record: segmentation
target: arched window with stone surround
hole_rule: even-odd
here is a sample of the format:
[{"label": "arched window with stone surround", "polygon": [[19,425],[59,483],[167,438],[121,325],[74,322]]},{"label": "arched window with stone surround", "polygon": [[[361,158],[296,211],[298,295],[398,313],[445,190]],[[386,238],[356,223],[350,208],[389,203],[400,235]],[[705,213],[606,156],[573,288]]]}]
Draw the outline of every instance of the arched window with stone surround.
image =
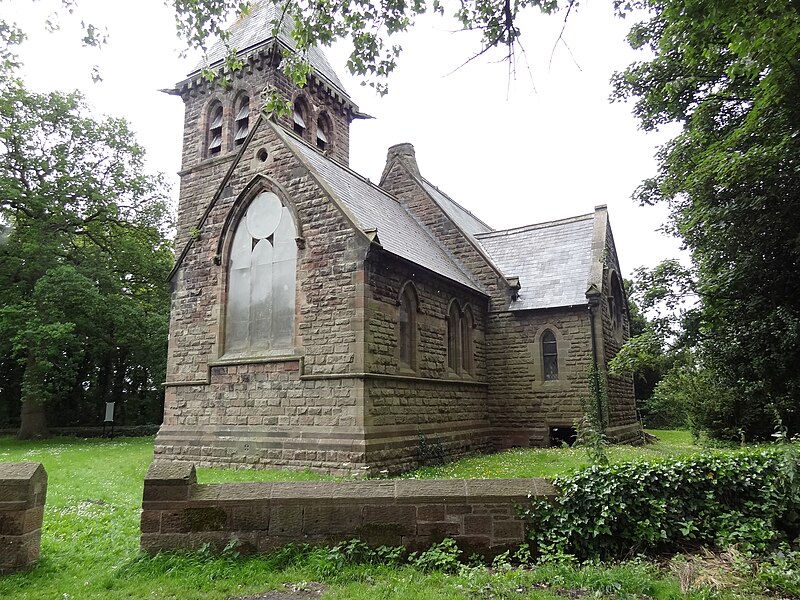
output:
[{"label": "arched window with stone surround", "polygon": [[459,372],[461,365],[460,351],[461,323],[460,311],[457,302],[453,301],[450,305],[446,322],[447,326],[447,365],[449,371],[455,373]]},{"label": "arched window with stone surround", "polygon": [[296,134],[305,139],[307,135],[309,112],[308,107],[305,101],[302,97],[298,97],[295,101],[293,107],[293,129]]},{"label": "arched window with stone surround", "polygon": [[463,311],[463,314],[460,321],[461,331],[461,366],[463,373],[471,375],[474,373],[474,340],[473,336],[474,320],[470,306],[466,306]]},{"label": "arched window with stone surround", "polygon": [[222,137],[223,129],[223,107],[219,101],[215,101],[209,108],[208,117],[208,125],[206,135],[206,157],[212,157],[221,154],[223,141]]},{"label": "arched window with stone surround", "polygon": [[557,341],[554,333],[548,329],[541,335],[541,348],[543,364],[543,375],[545,381],[555,381],[559,379],[558,364],[558,354]]},{"label": "arched window with stone surround", "polygon": [[399,326],[398,344],[399,346],[399,362],[401,367],[414,370],[416,366],[417,332],[417,318],[418,306],[416,294],[412,285],[406,284],[401,293],[399,299],[399,312],[398,316]]},{"label": "arched window with stone surround", "polygon": [[291,212],[276,194],[270,191],[263,191],[254,198],[239,221],[231,245],[228,264],[228,282],[225,327],[225,354],[251,355],[270,350],[292,348],[294,344],[295,293],[297,248],[295,223]]},{"label": "arched window with stone surround", "polygon": [[325,151],[329,149],[331,145],[332,133],[332,128],[330,120],[326,114],[322,112],[317,119],[316,142],[317,148],[322,151]]},{"label": "arched window with stone surround", "polygon": [[234,127],[234,146],[238,147],[242,145],[247,137],[250,127],[250,99],[246,94],[242,94],[237,97],[235,104]]}]

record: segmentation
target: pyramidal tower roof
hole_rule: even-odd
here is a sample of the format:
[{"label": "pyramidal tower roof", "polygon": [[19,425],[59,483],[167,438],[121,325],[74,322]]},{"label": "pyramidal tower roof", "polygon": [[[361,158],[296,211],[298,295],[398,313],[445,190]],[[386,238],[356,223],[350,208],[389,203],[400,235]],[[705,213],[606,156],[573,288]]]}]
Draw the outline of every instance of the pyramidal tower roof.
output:
[{"label": "pyramidal tower roof", "polygon": [[[205,60],[196,66],[189,76],[194,76],[204,67],[214,68],[222,64],[228,52],[228,48],[234,48],[241,58],[252,52],[275,42],[289,50],[296,51],[296,45],[291,35],[293,27],[293,18],[284,12],[283,7],[271,0],[261,0],[250,4],[249,12],[238,19],[228,30],[230,34],[227,46],[220,40],[210,49]],[[323,79],[345,97],[350,99],[343,85],[320,48],[313,45],[308,51],[308,59],[317,76]],[[276,39],[274,32],[276,23],[280,23]]]}]

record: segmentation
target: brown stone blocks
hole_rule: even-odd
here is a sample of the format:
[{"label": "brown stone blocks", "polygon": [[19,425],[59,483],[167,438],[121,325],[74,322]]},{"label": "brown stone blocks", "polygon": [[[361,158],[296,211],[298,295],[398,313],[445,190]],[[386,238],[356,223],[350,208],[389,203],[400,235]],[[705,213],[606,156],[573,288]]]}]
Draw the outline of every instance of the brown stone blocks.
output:
[{"label": "brown stone blocks", "polygon": [[146,487],[187,489],[186,499],[144,501],[141,522],[141,547],[150,552],[200,547],[204,542],[221,549],[234,537],[243,544],[242,551],[268,551],[292,541],[333,543],[357,537],[371,544],[403,544],[413,550],[449,536],[477,551],[524,542],[524,524],[517,516],[516,506],[527,498],[529,493],[549,496],[556,492],[546,480],[426,480],[251,483],[196,485],[191,464],[172,469],[151,468],[145,484],[145,497],[153,497]]},{"label": "brown stone blocks", "polygon": [[0,463],[0,576],[30,568],[38,561],[40,550],[41,532],[47,488],[47,475],[41,463]]},{"label": "brown stone blocks", "polygon": [[274,504],[271,513],[269,531],[269,536],[274,536],[279,537],[285,540],[298,539],[302,538],[303,528],[303,517],[304,507],[299,505],[281,504]]},{"label": "brown stone blocks", "polygon": [[492,531],[492,517],[485,515],[466,515],[464,518],[464,535],[491,535]]},{"label": "brown stone blocks", "polygon": [[495,519],[493,522],[493,538],[499,542],[505,541],[516,542],[523,539],[524,529],[523,522],[519,520],[499,520]]},{"label": "brown stone blocks", "polygon": [[445,517],[445,506],[442,504],[420,504],[417,509],[417,518],[419,522],[434,521],[444,521]]},{"label": "brown stone blocks", "polygon": [[418,507],[407,505],[368,505],[363,507],[362,511],[362,523],[363,527],[368,529],[372,526],[378,525],[389,526],[395,531],[403,535],[414,535],[417,530],[417,523],[419,519],[419,511],[424,507]]}]

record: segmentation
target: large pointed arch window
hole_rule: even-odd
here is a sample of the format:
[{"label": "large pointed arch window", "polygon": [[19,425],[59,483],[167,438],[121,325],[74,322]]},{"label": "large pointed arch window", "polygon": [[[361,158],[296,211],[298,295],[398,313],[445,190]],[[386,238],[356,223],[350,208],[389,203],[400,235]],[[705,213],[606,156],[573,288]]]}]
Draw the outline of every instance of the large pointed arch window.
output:
[{"label": "large pointed arch window", "polygon": [[255,197],[240,220],[235,232],[229,257],[228,288],[226,312],[225,354],[254,354],[266,350],[292,348],[294,340],[295,293],[297,248],[295,223],[290,211],[274,192],[266,191]]}]

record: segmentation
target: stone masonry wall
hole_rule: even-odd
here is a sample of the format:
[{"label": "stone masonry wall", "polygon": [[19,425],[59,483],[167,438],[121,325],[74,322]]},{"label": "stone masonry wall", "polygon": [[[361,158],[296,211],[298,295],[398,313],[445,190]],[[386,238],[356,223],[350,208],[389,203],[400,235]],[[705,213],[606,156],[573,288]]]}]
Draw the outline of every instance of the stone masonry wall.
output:
[{"label": "stone masonry wall", "polygon": [[[366,403],[365,426],[368,459],[393,472],[407,470],[420,465],[422,439],[450,459],[472,452],[490,450],[485,359],[485,331],[487,297],[386,255],[379,255],[367,261],[366,342],[365,370],[374,376],[367,378],[365,390]],[[448,370],[446,317],[452,301],[456,301],[461,311],[470,310],[474,320],[473,337],[472,373]],[[412,284],[418,298],[416,360],[416,369],[405,368],[399,364],[399,314],[398,299],[405,284]]]},{"label": "stone masonry wall", "polygon": [[525,541],[524,522],[518,518],[515,505],[526,501],[529,494],[553,498],[556,490],[545,479],[315,482],[236,483],[232,484],[197,485],[194,466],[154,462],[145,479],[141,519],[141,548],[148,552],[196,549],[207,543],[220,550],[235,538],[241,553],[267,552],[290,542],[331,543],[359,538],[371,545],[401,545],[411,550],[419,550],[446,537],[452,538],[469,551],[498,551]]},{"label": "stone masonry wall", "polygon": [[486,288],[491,298],[491,310],[499,310],[506,308],[510,300],[510,291],[503,278],[486,259],[479,245],[465,236],[455,224],[430,197],[418,179],[419,173],[415,158],[411,154],[390,158],[381,180],[381,187],[398,197],[413,215],[422,222],[435,238],[467,268],[474,278]]},{"label": "stone masonry wall", "polygon": [[[196,232],[174,279],[165,402],[165,418],[156,443],[156,455],[204,464],[219,463],[263,464],[323,468],[336,472],[350,472],[363,466],[363,382],[347,375],[362,368],[356,364],[363,341],[363,272],[360,267],[366,245],[268,123],[262,122],[201,230]],[[298,244],[295,327],[295,348],[273,355],[248,359],[227,359],[223,348],[227,255],[225,242],[219,255],[220,236],[230,234],[247,201],[262,185],[277,192],[293,207],[302,243]],[[195,210],[205,209],[220,182],[223,162],[213,162],[183,174],[182,194],[191,199]],[[262,148],[267,154],[266,161],[258,158]],[[241,196],[246,189],[251,189],[252,195]]]},{"label": "stone masonry wall", "polygon": [[[264,88],[273,88],[292,101],[301,96],[309,110],[305,138],[313,145],[316,139],[317,120],[320,114],[327,115],[332,127],[328,155],[346,165],[349,161],[349,127],[353,116],[345,101],[337,95],[332,95],[316,77],[311,77],[305,89],[300,91],[274,63],[274,56],[270,51],[263,50],[249,58],[245,67],[235,73],[230,87],[226,90],[220,83],[211,84],[198,75],[177,85],[177,90],[185,104],[183,137],[182,176],[177,225],[176,248],[179,252],[210,198],[209,192],[214,183],[218,182],[240,148],[234,145],[236,103],[244,94],[250,98],[249,124],[252,128],[259,114]],[[214,158],[206,155],[209,109],[214,101],[219,101],[223,108],[222,152]],[[279,123],[288,129],[292,129],[292,114],[279,117]],[[204,180],[199,186],[207,194],[197,194],[194,182],[198,177],[197,169],[203,173],[199,176]]]},{"label": "stone masonry wall", "polygon": [[47,488],[47,475],[41,463],[0,463],[0,576],[30,568],[38,561],[40,552],[41,533]]},{"label": "stone masonry wall", "polygon": [[[493,335],[488,339],[487,354],[489,369],[489,380],[493,382],[490,392],[490,412],[498,446],[545,446],[549,444],[549,426],[572,426],[582,415],[582,400],[588,396],[588,375],[592,363],[591,334],[588,311],[586,305],[572,308],[496,313],[491,315]],[[542,372],[541,335],[548,328],[556,334],[558,353],[559,377],[557,381],[544,381]]]},{"label": "stone masonry wall", "polygon": [[612,441],[628,441],[638,437],[640,429],[637,413],[632,375],[615,376],[608,373],[607,366],[630,336],[630,325],[627,307],[623,307],[621,327],[615,331],[612,325],[611,305],[610,300],[612,295],[611,280],[611,272],[614,270],[622,283],[622,276],[610,226],[608,224],[606,233],[603,276],[602,313],[602,337],[603,353],[600,359],[604,368],[607,404],[605,415],[607,422],[607,434]]}]

